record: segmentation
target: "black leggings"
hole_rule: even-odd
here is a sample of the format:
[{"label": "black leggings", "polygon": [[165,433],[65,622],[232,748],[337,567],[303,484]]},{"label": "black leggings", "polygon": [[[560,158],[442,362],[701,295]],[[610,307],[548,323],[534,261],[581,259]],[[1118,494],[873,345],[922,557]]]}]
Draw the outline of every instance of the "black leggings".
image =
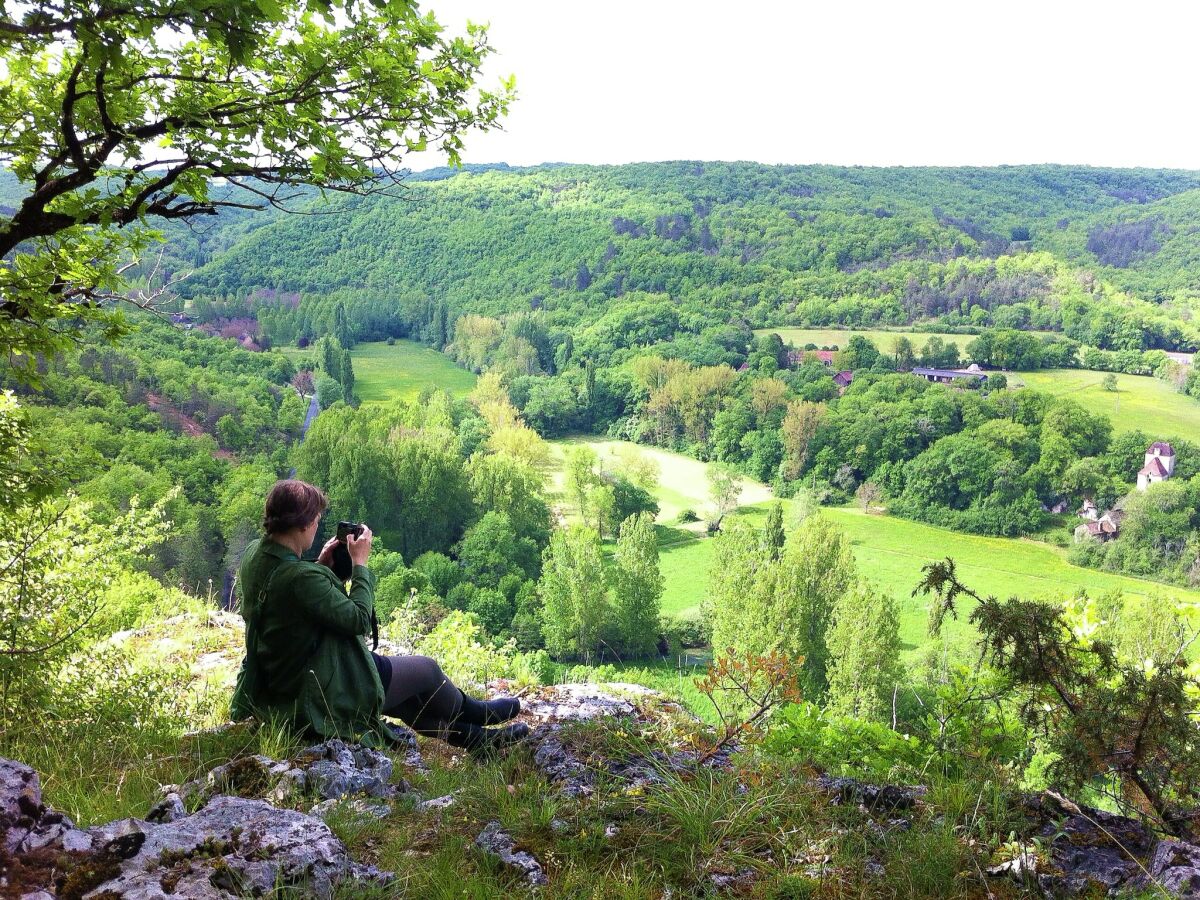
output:
[{"label": "black leggings", "polygon": [[382,711],[384,715],[398,718],[419,734],[445,739],[462,711],[463,694],[448,678],[435,660],[425,656],[380,656],[372,653],[385,690],[385,697]]}]

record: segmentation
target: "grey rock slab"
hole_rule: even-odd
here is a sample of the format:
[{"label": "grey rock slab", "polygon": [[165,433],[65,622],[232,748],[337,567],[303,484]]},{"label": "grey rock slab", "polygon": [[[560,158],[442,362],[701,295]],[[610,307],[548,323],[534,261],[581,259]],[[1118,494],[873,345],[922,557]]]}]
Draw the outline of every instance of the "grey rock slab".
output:
[{"label": "grey rock slab", "polygon": [[146,820],[153,823],[166,824],[187,816],[187,812],[181,796],[175,792],[168,792],[164,798],[152,807],[146,816]]},{"label": "grey rock slab", "polygon": [[16,761],[0,758],[0,816],[9,821],[23,817],[38,818],[42,808],[42,799],[38,775],[32,768]]},{"label": "grey rock slab", "polygon": [[396,788],[389,783],[393,773],[393,761],[384,753],[357,745],[349,745],[340,740],[334,739],[305,749],[294,761],[295,766],[304,770],[307,786],[323,799],[332,799],[350,794],[365,794],[372,797],[390,797],[396,793]]},{"label": "grey rock slab", "polygon": [[754,869],[744,868],[734,873],[715,873],[710,875],[710,881],[714,889],[719,892],[738,890],[751,884],[756,880],[757,874]]},{"label": "grey rock slab", "polygon": [[588,720],[603,717],[626,717],[635,715],[637,710],[633,703],[613,691],[636,696],[657,696],[656,692],[638,685],[613,684],[602,687],[594,684],[564,684],[544,688],[534,695],[522,700],[522,716],[538,722],[557,722],[575,720]]},{"label": "grey rock slab", "polygon": [[530,853],[516,849],[514,840],[502,827],[498,821],[490,821],[475,840],[476,846],[488,855],[500,861],[503,865],[520,873],[530,886],[540,886],[548,883],[542,866]]},{"label": "grey rock slab", "polygon": [[858,804],[871,811],[884,810],[888,811],[914,808],[925,796],[928,790],[925,786],[874,785],[849,778],[822,776],[815,780],[816,786],[830,796],[831,800],[834,804]]},{"label": "grey rock slab", "polygon": [[42,799],[38,775],[32,768],[16,761],[0,758],[0,830],[3,834],[5,851],[16,852],[39,823],[45,811]]},{"label": "grey rock slab", "polygon": [[1200,898],[1200,847],[1175,840],[1168,839],[1160,842],[1156,848],[1150,866],[1150,875],[1167,890],[1182,898]]},{"label": "grey rock slab", "polygon": [[594,775],[562,741],[557,725],[545,725],[538,728],[529,739],[534,746],[534,764],[566,797],[579,797],[590,795],[594,790]]},{"label": "grey rock slab", "polygon": [[416,808],[421,811],[438,811],[446,809],[454,805],[457,801],[455,794],[451,793],[443,796],[419,802]]},{"label": "grey rock slab", "polygon": [[[1141,868],[1137,860],[1131,859],[1126,852],[1114,846],[1078,847],[1067,846],[1054,846],[1051,851],[1051,859],[1061,872],[1066,889],[1073,893],[1083,892],[1098,885],[1112,892],[1125,885],[1140,874]],[[1042,879],[1048,881],[1054,877],[1043,873]]]},{"label": "grey rock slab", "polygon": [[269,801],[278,805],[286,802],[294,796],[304,792],[307,785],[307,776],[303,770],[296,768],[288,768],[279,775],[278,779],[266,796]]},{"label": "grey rock slab", "polygon": [[360,798],[347,801],[339,798],[321,801],[310,810],[310,814],[323,820],[334,810],[343,809],[359,817],[370,817],[382,819],[391,815],[393,811],[391,804],[382,800],[371,800]]},{"label": "grey rock slab", "polygon": [[353,862],[341,842],[321,820],[294,811],[278,809],[260,800],[218,796],[196,813],[164,825],[127,820],[92,830],[97,838],[115,834],[114,841],[128,840],[135,834],[141,838],[136,850],[123,859],[119,876],[97,887],[91,896],[111,891],[128,900],[228,900],[232,896],[269,894],[278,887],[294,887],[311,896],[328,897],[336,885],[348,882],[387,884],[391,875]]}]

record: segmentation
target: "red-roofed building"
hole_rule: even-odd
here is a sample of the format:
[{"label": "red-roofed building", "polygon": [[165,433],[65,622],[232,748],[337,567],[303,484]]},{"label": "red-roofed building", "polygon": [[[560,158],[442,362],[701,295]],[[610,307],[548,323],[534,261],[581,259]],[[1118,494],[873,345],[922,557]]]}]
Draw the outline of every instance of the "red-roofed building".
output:
[{"label": "red-roofed building", "polygon": [[1146,491],[1150,485],[1166,480],[1173,474],[1175,466],[1175,453],[1171,444],[1164,442],[1155,442],[1147,450],[1145,455],[1144,466],[1137,474],[1137,490]]},{"label": "red-roofed building", "polygon": [[844,370],[836,373],[833,377],[834,384],[839,388],[839,392],[844,392],[847,387],[853,382],[853,371],[849,370]]},{"label": "red-roofed building", "polygon": [[801,365],[806,361],[812,359],[817,360],[827,367],[832,366],[836,351],[820,350],[794,350],[788,352],[788,360],[789,366],[796,367]]}]

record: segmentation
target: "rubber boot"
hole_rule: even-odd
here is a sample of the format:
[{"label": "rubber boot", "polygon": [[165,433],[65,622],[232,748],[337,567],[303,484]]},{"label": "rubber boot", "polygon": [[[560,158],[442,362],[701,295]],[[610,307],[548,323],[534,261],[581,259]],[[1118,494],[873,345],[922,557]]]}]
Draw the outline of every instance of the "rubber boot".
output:
[{"label": "rubber boot", "polygon": [[465,749],[475,756],[485,756],[518,742],[526,737],[531,731],[526,723],[513,723],[503,728],[487,729],[477,725],[465,723],[460,720],[448,728],[445,738],[446,742],[455,747]]},{"label": "rubber boot", "polygon": [[469,697],[462,691],[461,710],[457,721],[475,725],[484,726],[501,724],[515,718],[521,710],[520,700],[516,698],[500,698],[484,701]]}]

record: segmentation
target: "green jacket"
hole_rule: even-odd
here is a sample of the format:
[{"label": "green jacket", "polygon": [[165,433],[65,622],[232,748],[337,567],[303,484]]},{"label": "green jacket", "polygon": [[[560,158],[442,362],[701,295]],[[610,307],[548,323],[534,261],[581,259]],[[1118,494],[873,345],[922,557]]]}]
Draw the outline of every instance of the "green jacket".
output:
[{"label": "green jacket", "polygon": [[231,704],[232,718],[285,719],[301,732],[311,732],[325,738],[339,737],[377,747],[387,742],[389,735],[379,716],[385,692],[363,636],[370,633],[374,606],[374,578],[365,566],[354,566],[350,590],[324,565],[299,559],[293,551],[265,537],[249,544],[239,570],[247,649]]}]

